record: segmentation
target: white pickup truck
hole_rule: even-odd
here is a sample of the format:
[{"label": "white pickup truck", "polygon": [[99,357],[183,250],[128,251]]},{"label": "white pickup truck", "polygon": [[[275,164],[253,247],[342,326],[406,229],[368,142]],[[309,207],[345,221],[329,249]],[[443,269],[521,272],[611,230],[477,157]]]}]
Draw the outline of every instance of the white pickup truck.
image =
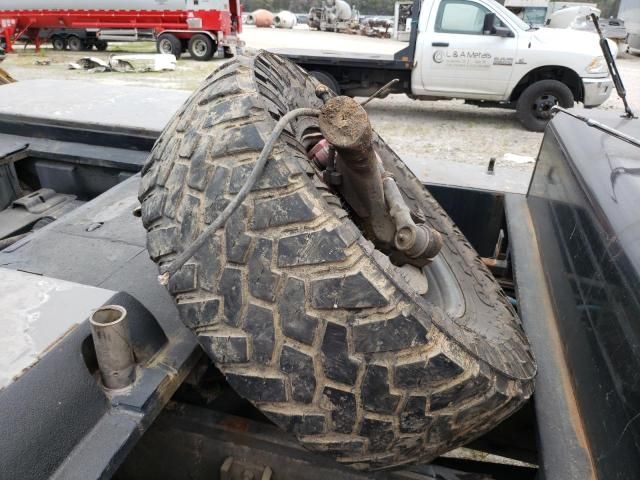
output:
[{"label": "white pickup truck", "polygon": [[391,88],[390,93],[405,93],[415,99],[432,100],[457,98],[482,106],[515,108],[520,121],[530,130],[543,131],[551,114],[549,109],[556,104],[568,108],[579,102],[588,108],[599,106],[611,95],[613,85],[595,33],[561,29],[533,28],[494,0],[415,0],[412,9],[412,26],[409,46],[392,55],[321,52],[278,48],[277,53],[293,60],[338,93],[351,96],[368,96],[393,78],[401,80]]}]

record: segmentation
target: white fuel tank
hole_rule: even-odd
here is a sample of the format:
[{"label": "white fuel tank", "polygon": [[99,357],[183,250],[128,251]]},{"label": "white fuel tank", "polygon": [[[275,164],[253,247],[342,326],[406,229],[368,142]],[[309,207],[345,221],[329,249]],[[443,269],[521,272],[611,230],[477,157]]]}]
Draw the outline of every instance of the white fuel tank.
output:
[{"label": "white fuel tank", "polygon": [[274,24],[276,28],[281,28],[292,29],[297,23],[297,17],[292,12],[288,11],[280,11],[274,18]]}]

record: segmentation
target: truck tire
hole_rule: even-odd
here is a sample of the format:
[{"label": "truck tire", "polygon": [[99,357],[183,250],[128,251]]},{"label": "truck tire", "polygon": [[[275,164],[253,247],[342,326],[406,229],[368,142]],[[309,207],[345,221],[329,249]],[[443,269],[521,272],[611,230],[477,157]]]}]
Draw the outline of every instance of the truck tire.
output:
[{"label": "truck tire", "polygon": [[95,42],[95,46],[98,51],[106,51],[108,47],[108,42],[104,40],[98,40]]},{"label": "truck tire", "polygon": [[75,35],[70,35],[67,39],[67,43],[69,50],[77,52],[77,51],[81,51],[85,49],[86,47],[85,42],[79,37]]},{"label": "truck tire", "polygon": [[178,60],[180,57],[182,52],[182,48],[181,41],[174,35],[170,33],[164,33],[159,35],[156,41],[156,45],[158,53],[173,54]]},{"label": "truck tire", "polygon": [[67,47],[67,42],[62,36],[56,35],[52,37],[51,38],[51,43],[54,50],[61,51],[66,49]]},{"label": "truck tire", "polygon": [[333,75],[323,71],[310,71],[309,74],[316,78],[318,81],[328,87],[330,90],[339,95],[340,93],[340,88],[339,84]]},{"label": "truck tire", "polygon": [[211,59],[215,53],[216,49],[216,45],[212,39],[207,34],[195,34],[189,41],[188,48],[192,59],[199,61],[207,61]]},{"label": "truck tire", "polygon": [[[446,214],[392,150],[376,135],[375,146],[387,170],[395,177],[410,207],[443,235],[444,247],[433,263],[421,270],[430,284],[427,294],[419,295],[410,285],[403,272],[365,238],[307,159],[302,140],[318,130],[317,119],[304,117],[294,122],[281,136],[263,174],[245,202],[168,282],[182,320],[236,391],[251,402],[279,427],[296,435],[302,445],[359,469],[383,469],[418,461],[426,462],[483,434],[518,409],[532,393],[536,367],[518,317],[488,270]],[[150,258],[162,267],[191,244],[240,189],[278,119],[293,108],[322,106],[314,91],[320,82],[292,63],[266,51],[254,57],[239,56],[215,70],[170,121],[143,167],[139,196]]]},{"label": "truck tire", "polygon": [[557,80],[540,80],[530,85],[523,91],[518,100],[516,108],[516,113],[519,120],[525,128],[531,131],[543,132],[548,122],[552,118],[551,108],[555,105],[559,105],[564,108],[571,108],[574,104],[574,99],[573,94],[567,85]]}]

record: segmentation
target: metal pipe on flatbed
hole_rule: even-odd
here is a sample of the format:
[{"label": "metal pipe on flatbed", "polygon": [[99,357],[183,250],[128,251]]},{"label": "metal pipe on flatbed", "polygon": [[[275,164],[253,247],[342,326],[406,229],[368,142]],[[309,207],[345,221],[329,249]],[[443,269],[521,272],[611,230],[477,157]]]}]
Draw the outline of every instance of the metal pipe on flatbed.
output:
[{"label": "metal pipe on flatbed", "polygon": [[115,390],[124,388],[132,384],[135,379],[135,370],[136,366],[133,349],[130,337],[128,318],[126,309],[118,305],[108,305],[98,308],[90,317],[90,326],[99,368],[104,386],[109,389]]}]

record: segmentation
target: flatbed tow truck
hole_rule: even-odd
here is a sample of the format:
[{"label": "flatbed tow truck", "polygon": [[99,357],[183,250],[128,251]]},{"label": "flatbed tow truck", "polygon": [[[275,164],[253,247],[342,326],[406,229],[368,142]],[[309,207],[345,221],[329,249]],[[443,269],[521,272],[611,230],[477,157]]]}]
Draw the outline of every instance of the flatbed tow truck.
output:
[{"label": "flatbed tow truck", "polygon": [[375,52],[365,54],[321,49],[306,50],[294,47],[270,50],[291,60],[313,74],[337,93],[352,96],[368,96],[393,79],[399,80],[385,93],[400,93],[419,100],[464,99],[466,103],[487,107],[515,109],[520,122],[529,130],[543,131],[555,104],[569,109],[576,101],[588,108],[600,106],[614,90],[595,34],[566,29],[532,28],[497,2],[490,0],[415,0],[413,4],[409,44],[392,55]]},{"label": "flatbed tow truck", "polygon": [[[548,124],[531,180],[503,192],[499,168],[474,188],[461,188],[455,175],[440,184],[414,178],[378,136],[372,137],[376,155],[366,157],[395,175],[383,177],[391,218],[404,220],[393,245],[382,243],[384,222],[370,223],[353,193],[361,191],[348,172],[350,128],[332,130],[347,105],[362,120],[362,111],[279,57],[263,52],[254,57],[239,56],[213,73],[198,94],[39,80],[0,86],[7,101],[0,108],[0,179],[3,183],[0,258],[1,353],[0,416],[2,478],[29,478],[340,479],[635,479],[640,475],[638,405],[640,274],[637,164],[639,120],[613,112],[596,112],[588,123],[561,109]],[[217,212],[205,225],[213,225],[246,187],[249,196],[220,230],[201,229],[208,255],[188,250],[198,244],[196,192]],[[220,173],[188,174],[202,164],[198,145],[216,114],[223,133],[217,145]],[[257,184],[249,175],[276,124],[288,126]],[[342,253],[362,252],[355,261],[380,262],[389,278],[377,276],[374,262],[333,275]],[[478,289],[457,288],[446,276],[458,247],[467,268],[455,281]],[[278,101],[285,99],[305,108],[299,121],[289,124],[294,108],[276,121]],[[244,300],[237,300],[238,288],[224,289],[234,271],[243,271]],[[405,248],[408,232],[431,236],[424,249]],[[278,244],[268,254],[263,231],[275,227]],[[314,359],[312,396],[305,387],[310,381],[303,354]],[[322,240],[304,240],[299,225],[313,227]],[[58,94],[43,104],[35,97],[46,88]],[[283,173],[295,165],[310,165],[304,175]],[[153,188],[167,188],[161,211]],[[273,96],[271,88],[293,88],[291,95]],[[327,200],[312,207],[312,187]],[[333,218],[340,218],[339,239],[331,236]],[[273,212],[242,220],[248,209]],[[349,395],[358,396],[352,425]],[[421,321],[420,308],[430,308],[430,323]],[[101,99],[113,97],[121,108],[114,109]],[[253,89],[267,86],[258,104]],[[354,387],[346,387],[354,371],[360,372]],[[180,230],[158,222],[183,221]],[[466,454],[446,452],[466,443]],[[271,324],[265,311],[273,311],[278,323]],[[303,215],[303,224],[283,223]],[[373,182],[366,198],[377,198]],[[431,209],[417,210],[423,197]],[[319,108],[319,131],[312,117]],[[283,156],[289,147],[302,154]],[[236,193],[221,198],[223,187]],[[396,196],[391,180],[402,188]]]}]

